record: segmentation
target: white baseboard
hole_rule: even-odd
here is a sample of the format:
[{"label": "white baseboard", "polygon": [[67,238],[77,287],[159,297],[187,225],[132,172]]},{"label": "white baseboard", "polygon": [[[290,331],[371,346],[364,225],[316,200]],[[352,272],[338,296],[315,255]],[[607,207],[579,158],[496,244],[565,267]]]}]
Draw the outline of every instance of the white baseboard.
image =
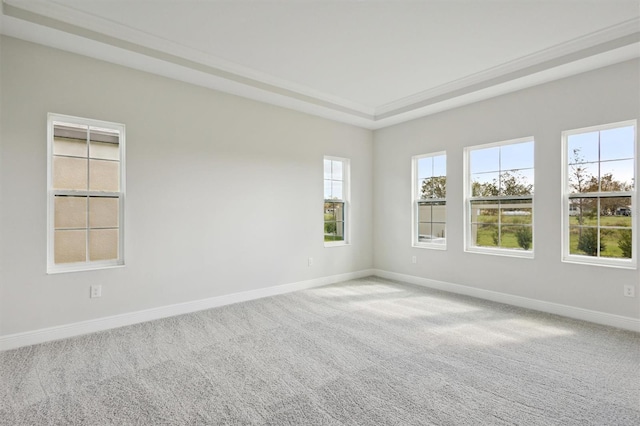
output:
[{"label": "white baseboard", "polygon": [[158,319],[184,314],[221,306],[312,288],[335,283],[374,275],[374,271],[369,269],[280,285],[187,302],[85,321],[8,335],[0,336],[0,351],[13,349],[25,346],[87,334]]},{"label": "white baseboard", "polygon": [[565,305],[518,296],[472,287],[435,280],[383,270],[374,269],[373,274],[379,277],[408,283],[449,292],[471,296],[479,298],[558,315],[633,331],[640,332],[640,319],[622,316]]}]

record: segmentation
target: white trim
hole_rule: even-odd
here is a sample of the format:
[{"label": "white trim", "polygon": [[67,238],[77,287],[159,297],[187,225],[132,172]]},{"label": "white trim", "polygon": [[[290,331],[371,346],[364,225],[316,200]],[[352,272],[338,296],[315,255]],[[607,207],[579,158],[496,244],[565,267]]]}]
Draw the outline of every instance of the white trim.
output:
[{"label": "white trim", "polygon": [[[535,211],[535,179],[536,167],[535,154],[537,145],[533,136],[530,136],[496,142],[464,147],[463,152],[463,198],[464,206],[463,225],[464,251],[470,253],[493,255],[498,255],[510,257],[529,258],[533,259],[535,256],[535,222],[536,218]],[[526,250],[512,249],[508,248],[475,246],[471,245],[472,237],[471,201],[477,199],[485,199],[489,197],[473,197],[471,192],[472,188],[470,164],[470,156],[472,151],[482,149],[500,148],[511,145],[523,143],[532,142],[534,150],[533,156],[534,190],[530,197],[531,199],[532,219],[531,225],[532,237],[532,250]],[[508,196],[490,197],[498,202],[515,198]],[[499,164],[500,169],[496,171],[501,175],[502,170],[502,164]],[[516,199],[521,196],[515,196]]]},{"label": "white trim", "polygon": [[350,232],[351,226],[351,209],[350,200],[351,196],[350,192],[350,175],[351,167],[349,158],[325,155],[323,158],[323,237],[324,235],[324,181],[326,180],[324,177],[324,161],[328,160],[341,162],[343,166],[342,174],[343,192],[343,198],[335,201],[342,202],[344,206],[343,219],[343,241],[324,241],[324,247],[330,247],[347,246],[351,244]]},{"label": "white trim", "polygon": [[404,282],[425,287],[478,298],[562,316],[633,331],[640,332],[640,319],[597,311],[524,297],[441,281],[383,270],[374,269],[372,274],[382,278]]},{"label": "white trim", "polygon": [[0,351],[72,337],[116,328],[173,316],[185,314],[236,303],[248,301],[331,284],[354,279],[364,278],[373,274],[372,268],[358,271],[340,274],[280,285],[224,295],[154,308],[84,321],[2,336],[0,336]]},{"label": "white trim", "polygon": [[419,248],[441,250],[447,250],[447,239],[448,234],[447,227],[448,220],[445,216],[445,240],[444,244],[431,243],[418,241],[419,227],[417,223],[418,217],[418,202],[423,201],[443,201],[447,206],[447,199],[446,194],[444,199],[423,200],[418,198],[419,187],[418,164],[419,160],[427,158],[433,159],[434,157],[445,156],[445,179],[447,179],[447,153],[444,149],[443,151],[417,155],[411,157],[411,239],[411,244],[412,248]]},{"label": "white trim", "polygon": [[[47,118],[47,244],[47,256],[46,273],[51,274],[85,271],[125,266],[125,238],[124,234],[125,228],[126,168],[126,132],[124,124],[53,113],[48,113]],[[89,129],[93,127],[118,131],[119,157],[119,167],[120,173],[119,178],[120,191],[110,193],[91,191],[60,191],[52,189],[53,163],[53,143],[54,135],[53,130],[55,122],[62,122],[66,124],[73,124]],[[54,264],[54,235],[55,231],[54,220],[54,202],[56,194],[75,194],[88,197],[104,195],[118,197],[119,202],[118,247],[118,258],[113,260],[95,261],[90,261],[88,255],[85,262],[61,264]],[[89,147],[87,147],[87,160],[89,161]],[[87,236],[89,236],[89,225],[87,221]]]},{"label": "white trim", "polygon": [[[636,234],[640,228],[637,196],[638,192],[639,163],[638,158],[638,140],[637,135],[638,129],[637,120],[634,119],[563,131],[561,135],[561,206],[561,261],[567,263],[626,269],[637,269],[638,263],[638,239]],[[627,126],[633,126],[635,130],[633,135],[634,159],[634,191],[585,193],[584,198],[601,198],[615,196],[631,196],[631,203],[632,259],[611,258],[596,256],[570,254],[570,219],[568,206],[570,197],[576,198],[576,194],[571,194],[569,187],[569,164],[568,141],[569,136],[597,131],[599,132]],[[596,229],[600,229],[599,223]],[[601,163],[600,158],[597,163]]]}]

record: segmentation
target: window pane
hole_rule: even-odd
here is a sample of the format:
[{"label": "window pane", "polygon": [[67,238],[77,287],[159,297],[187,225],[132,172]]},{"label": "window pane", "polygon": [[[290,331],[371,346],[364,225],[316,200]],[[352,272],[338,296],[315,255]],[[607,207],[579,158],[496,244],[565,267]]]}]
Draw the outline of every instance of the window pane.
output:
[{"label": "window pane", "polygon": [[446,155],[439,155],[441,156],[437,156],[433,157],[433,176],[437,177],[440,176],[446,176]]},{"label": "window pane", "polygon": [[420,188],[420,198],[424,199],[435,198],[446,198],[446,176],[439,176],[437,177],[433,177],[422,180]]},{"label": "window pane", "polygon": [[472,224],[472,241],[473,245],[484,247],[498,247],[498,225],[484,224]]},{"label": "window pane", "polygon": [[54,123],[53,132],[54,132],[53,155],[60,155],[86,157],[87,155],[87,127],[61,123],[57,124]]},{"label": "window pane", "polygon": [[87,197],[82,197],[56,196],[54,199],[54,225],[55,229],[66,228],[86,228],[87,222]]},{"label": "window pane", "polygon": [[471,219],[472,223],[498,223],[498,218],[499,206],[498,202],[488,201],[475,201],[471,203]]},{"label": "window pane", "polygon": [[87,230],[54,230],[54,262],[57,264],[79,262],[86,262],[86,242]]},{"label": "window pane", "polygon": [[428,178],[433,176],[433,157],[428,157],[426,158],[422,158],[418,159],[418,179]]},{"label": "window pane", "polygon": [[513,170],[502,172],[500,176],[500,195],[531,195],[534,190],[534,173],[533,169],[528,169],[526,170]]},{"label": "window pane", "polygon": [[332,161],[332,179],[335,180],[343,180],[343,165],[342,161],[334,161],[336,160]]},{"label": "window pane", "polygon": [[54,156],[52,164],[53,166],[53,189],[74,190],[87,190],[87,159]]},{"label": "window pane", "polygon": [[571,225],[597,225],[597,208],[598,198],[572,198],[569,203],[569,215],[570,217],[569,221]]},{"label": "window pane", "polygon": [[621,160],[619,161],[609,161],[601,163],[600,182],[601,188],[600,190],[604,192],[611,191],[633,191],[634,165],[634,160]]},{"label": "window pane", "polygon": [[530,200],[525,201],[507,201],[501,202],[501,223],[506,224],[532,224],[532,204]]},{"label": "window pane", "polygon": [[596,227],[582,227],[570,226],[570,254],[574,254],[592,256],[598,256],[598,232]]},{"label": "window pane", "polygon": [[443,223],[433,223],[432,226],[432,234],[433,238],[432,243],[440,244],[444,244],[446,242],[445,231],[445,224]]},{"label": "window pane", "polygon": [[334,210],[335,220],[340,221],[344,221],[344,203],[334,203]]},{"label": "window pane", "polygon": [[493,147],[495,148],[478,149],[470,151],[470,158],[471,174],[475,173],[495,171],[499,171],[500,167],[499,158],[500,147]]},{"label": "window pane", "polygon": [[92,228],[105,228],[109,227],[117,229],[119,221],[119,198],[91,197],[89,201],[89,226]]},{"label": "window pane", "polygon": [[341,181],[331,181],[332,200],[333,199],[338,199],[342,200],[343,198],[343,182]]},{"label": "window pane", "polygon": [[324,203],[324,221],[334,221],[336,220],[335,215],[335,203]]},{"label": "window pane", "polygon": [[119,191],[119,162],[99,160],[90,160],[90,191],[104,191],[115,192]]},{"label": "window pane", "polygon": [[418,242],[432,242],[433,238],[432,230],[432,226],[430,222],[426,223],[419,223],[418,226]]},{"label": "window pane", "polygon": [[56,137],[53,142],[53,155],[59,155],[70,156],[86,158],[87,154],[87,147],[86,140],[66,138]]},{"label": "window pane", "polygon": [[631,213],[631,197],[600,197],[600,226],[610,226],[631,227],[632,222]]},{"label": "window pane", "polygon": [[331,199],[332,198],[331,187],[331,181],[329,180],[325,180],[324,183],[324,199],[327,200]]},{"label": "window pane", "polygon": [[344,222],[325,222],[324,227],[325,225],[325,236],[324,241],[344,241]]},{"label": "window pane", "polygon": [[594,132],[572,135],[568,137],[568,146],[567,157],[570,164],[575,164],[589,162],[595,162],[599,161],[599,131]]},{"label": "window pane", "polygon": [[494,172],[492,173],[486,173],[476,174],[472,175],[471,179],[472,183],[472,197],[480,197],[499,196],[499,172]]},{"label": "window pane", "polygon": [[114,160],[119,160],[120,156],[119,148],[119,144],[98,142],[91,141],[90,146],[90,157],[92,158]]},{"label": "window pane", "polygon": [[605,228],[600,230],[600,235],[601,241],[604,247],[600,254],[603,257],[618,258],[628,259],[632,258],[632,228],[622,229],[609,229]]},{"label": "window pane", "polygon": [[331,179],[331,160],[324,159],[324,179]]},{"label": "window pane", "polygon": [[89,230],[89,253],[91,261],[102,260],[110,260],[118,258],[118,245],[119,231],[116,229],[102,229],[98,230]]},{"label": "window pane", "polygon": [[435,222],[442,222],[442,223],[446,222],[446,204],[444,203],[434,203],[432,206],[432,220]]},{"label": "window pane", "polygon": [[500,157],[500,170],[525,169],[534,168],[534,144],[533,141],[527,142],[501,146]]},{"label": "window pane", "polygon": [[633,125],[632,126],[624,127],[607,130],[602,131],[600,135],[600,157],[601,161],[620,159],[632,159],[634,156],[634,142],[635,138]]},{"label": "window pane", "polygon": [[585,164],[569,165],[567,170],[568,172],[568,180],[570,193],[577,193],[598,192],[598,178],[599,174],[598,169],[598,163],[587,163]]},{"label": "window pane", "polygon": [[531,250],[533,246],[532,230],[531,226],[519,225],[503,225],[501,228],[500,245],[502,248],[515,249]]},{"label": "window pane", "polygon": [[429,203],[418,203],[418,222],[431,222],[432,220],[432,205]]}]

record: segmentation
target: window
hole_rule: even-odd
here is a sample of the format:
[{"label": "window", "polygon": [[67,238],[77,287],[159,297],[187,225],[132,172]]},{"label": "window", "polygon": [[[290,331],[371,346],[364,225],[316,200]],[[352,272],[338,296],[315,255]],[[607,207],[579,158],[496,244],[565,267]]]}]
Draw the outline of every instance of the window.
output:
[{"label": "window", "polygon": [[466,174],[465,184],[466,188],[466,251],[526,257],[533,257],[533,204],[534,182],[534,142],[532,137],[486,145],[465,148]]},{"label": "window", "polygon": [[48,273],[94,269],[120,265],[124,264],[123,253],[124,186],[124,125],[59,115],[49,114],[48,125]]},{"label": "window", "polygon": [[423,247],[445,249],[446,245],[446,153],[437,153],[412,157],[413,183],[413,226],[412,239],[414,247]]},{"label": "window", "polygon": [[567,261],[625,267],[633,267],[637,265],[635,233],[637,229],[636,178],[636,121],[630,121],[602,126],[563,132],[563,260]]},{"label": "window", "polygon": [[349,160],[344,158],[328,157],[324,156],[324,236],[325,246],[343,245],[348,243],[349,209]]}]

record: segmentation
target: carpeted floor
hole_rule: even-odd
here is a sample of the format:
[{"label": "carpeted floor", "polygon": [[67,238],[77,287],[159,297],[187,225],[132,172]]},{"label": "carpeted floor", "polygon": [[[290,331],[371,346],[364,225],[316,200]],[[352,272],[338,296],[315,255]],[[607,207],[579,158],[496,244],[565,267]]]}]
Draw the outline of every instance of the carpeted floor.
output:
[{"label": "carpeted floor", "polygon": [[640,334],[373,278],[369,278],[180,316],[94,334],[0,353],[0,425],[72,424],[77,425],[219,425],[224,424],[331,425],[640,425]]}]

